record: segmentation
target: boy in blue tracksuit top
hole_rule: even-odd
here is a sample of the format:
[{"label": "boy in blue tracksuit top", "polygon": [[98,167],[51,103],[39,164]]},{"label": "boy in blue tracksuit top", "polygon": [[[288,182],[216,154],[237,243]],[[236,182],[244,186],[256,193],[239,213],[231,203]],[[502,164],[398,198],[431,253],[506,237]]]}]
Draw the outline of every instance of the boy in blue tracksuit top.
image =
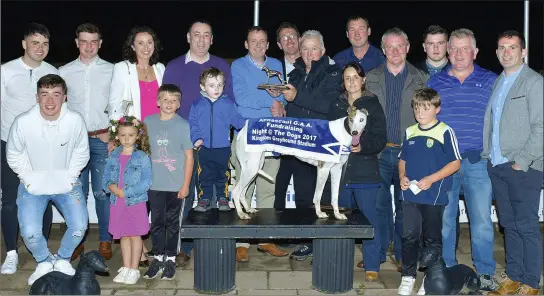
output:
[{"label": "boy in blue tracksuit top", "polygon": [[421,234],[426,247],[435,247],[442,251],[442,214],[448,201],[447,192],[451,189],[452,183],[451,175],[459,170],[461,157],[459,151],[456,137],[452,129],[444,123],[437,120],[436,116],[440,111],[440,96],[434,89],[424,88],[416,91],[411,102],[415,117],[418,123],[407,128],[405,140],[403,141],[398,165],[400,184],[402,191],[403,234],[402,239],[402,279],[398,291],[398,295],[410,295],[414,285],[416,275],[419,243]]},{"label": "boy in blue tracksuit top", "polygon": [[198,166],[199,192],[200,201],[194,211],[205,212],[210,208],[210,202],[213,192],[213,188],[215,184],[218,196],[221,192],[225,194],[219,197],[218,208],[221,212],[230,210],[227,199],[228,193],[228,181],[229,177],[228,164],[231,151],[230,146],[230,125],[239,130],[244,126],[246,121],[237,111],[234,101],[223,93],[225,82],[225,75],[218,69],[213,67],[204,70],[200,77],[201,97],[194,102],[191,107],[188,120],[190,125],[191,139],[198,151],[197,158]]}]

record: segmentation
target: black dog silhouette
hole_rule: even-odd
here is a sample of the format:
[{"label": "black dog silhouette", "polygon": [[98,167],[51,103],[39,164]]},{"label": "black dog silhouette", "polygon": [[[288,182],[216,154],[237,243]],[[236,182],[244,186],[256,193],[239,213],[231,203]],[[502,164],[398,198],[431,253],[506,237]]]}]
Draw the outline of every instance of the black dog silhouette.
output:
[{"label": "black dog silhouette", "polygon": [[435,247],[425,247],[420,250],[419,268],[424,270],[425,275],[424,286],[426,295],[482,295],[479,291],[480,282],[474,270],[464,264],[460,264],[447,268],[441,254],[442,250]]},{"label": "black dog silhouette", "polygon": [[79,263],[76,272],[74,276],[70,276],[60,272],[56,271],[51,272],[41,277],[34,282],[30,289],[29,295],[100,295],[101,291],[100,286],[95,276],[95,271],[102,272],[107,272],[108,268],[105,263],[105,258],[97,251],[95,250],[81,255]]}]

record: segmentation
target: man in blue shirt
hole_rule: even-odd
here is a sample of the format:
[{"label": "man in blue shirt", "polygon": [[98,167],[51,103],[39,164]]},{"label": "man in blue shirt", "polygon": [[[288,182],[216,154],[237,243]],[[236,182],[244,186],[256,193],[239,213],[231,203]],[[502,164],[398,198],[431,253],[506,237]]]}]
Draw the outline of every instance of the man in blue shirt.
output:
[{"label": "man in blue shirt", "polygon": [[461,156],[461,169],[453,175],[453,182],[452,189],[448,194],[449,202],[444,211],[443,218],[443,257],[447,266],[452,266],[457,264],[455,252],[459,194],[462,185],[470,223],[473,260],[481,282],[480,289],[490,291],[495,289],[496,285],[493,279],[496,263],[493,256],[494,236],[494,230],[491,218],[491,184],[487,171],[487,161],[480,158],[483,145],[483,118],[493,85],[497,75],[474,64],[478,50],[473,32],[465,28],[452,31],[448,44],[448,52],[451,65],[428,80],[427,85],[437,91],[442,99],[442,107],[438,119],[448,124],[455,132],[458,139]]},{"label": "man in blue shirt", "polygon": [[539,217],[538,213],[543,174],[543,92],[543,77],[528,67],[523,61],[527,53],[524,37],[518,31],[507,31],[499,35],[498,41],[497,56],[504,70],[495,83],[487,108],[484,121],[484,141],[482,157],[490,160],[487,166],[498,210],[499,221],[504,228],[506,252],[506,278],[497,290],[487,295],[504,295],[508,294],[537,295],[542,267],[542,237],[539,227]]},{"label": "man in blue shirt", "polygon": [[346,27],[346,34],[352,46],[336,54],[333,59],[338,66],[342,68],[349,63],[354,61],[359,62],[365,73],[367,73],[385,62],[385,57],[379,49],[371,45],[368,38],[371,34],[371,29],[367,18],[360,16],[353,16],[348,19]]},{"label": "man in blue shirt", "polygon": [[[264,66],[271,70],[278,71],[283,77],[282,65],[280,61],[274,58],[266,56],[269,45],[267,32],[262,27],[254,26],[249,29],[245,46],[248,51],[246,56],[236,59],[231,66],[233,89],[238,112],[245,118],[284,117],[284,106],[286,102],[282,94],[278,91],[267,91],[259,89],[257,85],[267,83],[267,74],[262,70]],[[263,176],[257,176],[256,181],[249,186],[245,197],[250,205],[255,187],[256,187],[256,208],[273,208],[275,197],[275,184],[271,184]],[[275,178],[279,169],[280,161],[278,157],[266,157],[263,167],[263,171]],[[259,243],[258,250],[279,257],[290,255],[279,248],[273,243]],[[238,262],[247,262],[249,243],[237,243],[236,258]],[[241,171],[239,162],[236,156],[236,135],[232,141],[231,156],[230,160],[237,174]],[[270,83],[280,84],[278,77],[270,78]]]}]

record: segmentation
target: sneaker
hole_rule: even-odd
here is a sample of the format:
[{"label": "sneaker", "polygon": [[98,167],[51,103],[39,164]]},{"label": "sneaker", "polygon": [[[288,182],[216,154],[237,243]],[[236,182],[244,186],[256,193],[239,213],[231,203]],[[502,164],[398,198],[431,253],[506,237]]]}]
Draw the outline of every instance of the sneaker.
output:
[{"label": "sneaker", "polygon": [[421,285],[417,293],[417,295],[425,295],[425,287],[424,289],[425,276],[422,281]]},{"label": "sneaker", "polygon": [[494,279],[493,280],[493,276],[489,275],[481,274],[483,275],[479,275],[480,285],[480,290],[489,291],[494,291],[497,289],[497,285]]},{"label": "sneaker", "polygon": [[113,279],[114,282],[119,283],[124,283],[128,273],[130,269],[129,269],[125,267],[121,267],[118,271],[118,275]]},{"label": "sneaker", "polygon": [[73,276],[75,274],[75,270],[72,266],[68,260],[57,258],[57,259],[54,264],[54,271],[57,271],[63,273],[67,275]]},{"label": "sneaker", "polygon": [[414,286],[415,282],[415,278],[411,276],[402,276],[401,283],[398,289],[398,295],[409,295],[412,293]]},{"label": "sneaker", "polygon": [[160,260],[156,259],[152,261],[149,268],[142,278],[147,279],[153,279],[163,272],[164,264],[165,263]]},{"label": "sneaker", "polygon": [[210,202],[211,201],[202,199],[198,202],[197,206],[194,209],[194,211],[199,212],[206,212],[210,207]]},{"label": "sneaker", "polygon": [[312,246],[304,245],[299,245],[296,250],[291,253],[290,258],[298,261],[302,261],[313,255],[313,248]]},{"label": "sneaker", "polygon": [[48,273],[53,271],[53,265],[50,261],[46,261],[38,264],[34,273],[32,273],[28,279],[28,285],[30,286],[38,279],[44,275]]},{"label": "sneaker", "polygon": [[139,280],[140,276],[140,271],[137,269],[128,269],[127,274],[123,283],[131,285],[136,283]]},{"label": "sneaker", "polygon": [[218,210],[221,211],[230,211],[231,209],[229,205],[228,200],[225,198],[220,198],[219,202],[218,203]]},{"label": "sneaker", "polygon": [[164,264],[164,270],[161,277],[161,280],[171,280],[174,278],[176,271],[176,265],[174,261],[172,260],[166,260],[166,261]]},{"label": "sneaker", "polygon": [[13,274],[17,271],[18,261],[18,255],[15,249],[11,251],[7,252],[5,260],[1,267],[0,272],[2,274]]}]

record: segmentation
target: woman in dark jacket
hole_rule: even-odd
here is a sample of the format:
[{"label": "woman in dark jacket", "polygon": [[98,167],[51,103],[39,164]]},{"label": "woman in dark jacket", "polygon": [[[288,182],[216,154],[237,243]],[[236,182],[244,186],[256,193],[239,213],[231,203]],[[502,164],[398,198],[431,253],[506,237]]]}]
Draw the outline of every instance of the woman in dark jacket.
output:
[{"label": "woman in dark jacket", "polygon": [[364,263],[366,281],[377,281],[380,264],[379,254],[380,250],[380,232],[376,228],[378,224],[377,219],[376,200],[381,180],[379,172],[379,165],[377,156],[384,148],[386,144],[386,124],[385,115],[377,97],[363,96],[365,84],[365,73],[356,61],[345,66],[342,74],[343,82],[342,87],[343,93],[331,106],[328,116],[328,120],[333,120],[345,117],[349,106],[354,106],[358,109],[366,109],[368,113],[367,124],[358,145],[352,146],[348,161],[345,165],[340,191],[339,206],[352,207],[354,201],[359,209],[368,219],[375,229],[374,239],[363,241],[363,261],[357,265],[362,268]]}]

